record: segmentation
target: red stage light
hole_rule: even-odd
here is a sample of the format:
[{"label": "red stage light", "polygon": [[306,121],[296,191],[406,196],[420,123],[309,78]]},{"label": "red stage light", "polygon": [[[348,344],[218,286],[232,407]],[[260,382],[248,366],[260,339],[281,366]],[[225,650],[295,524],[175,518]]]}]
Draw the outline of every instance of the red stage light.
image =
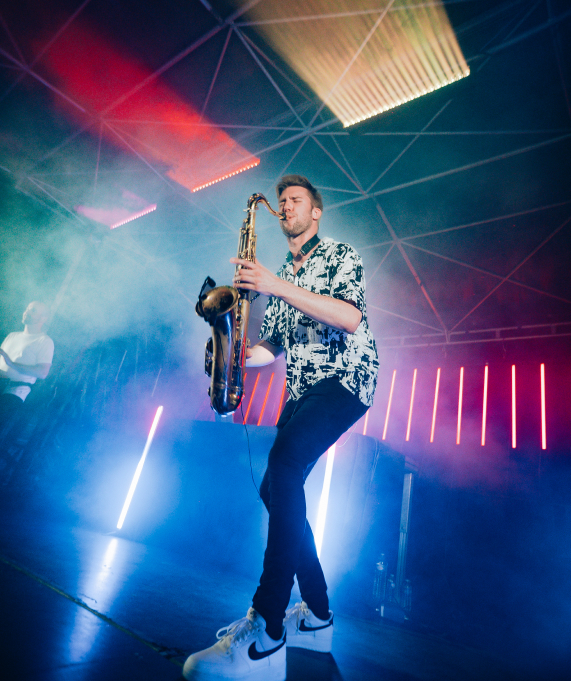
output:
[{"label": "red stage light", "polygon": [[546,413],[545,390],[545,365],[542,363],[540,367],[541,396],[541,446],[544,451],[546,448]]},{"label": "red stage light", "polygon": [[269,383],[268,386],[262,406],[261,410],[257,424],[257,426],[261,426],[262,419],[265,409],[269,394],[274,377],[274,373],[272,373],[270,377]]},{"label": "red stage light", "polygon": [[464,373],[464,367],[460,367],[460,372],[459,391],[458,408],[457,431],[456,444],[459,445],[460,443],[461,426],[462,414],[463,393]]},{"label": "red stage light", "polygon": [[512,365],[512,448],[516,448],[516,369],[515,365]]},{"label": "red stage light", "polygon": [[434,437],[438,398],[439,388],[441,369],[438,367],[437,371],[433,410],[431,429],[430,439],[430,443],[434,443]]},{"label": "red stage light", "polygon": [[248,406],[246,413],[244,417],[243,424],[246,424],[250,411],[253,401],[259,380],[260,376],[260,373],[258,372],[254,385],[254,386],[250,400]]},{"label": "red stage light", "polygon": [[287,377],[284,381],[280,398],[280,400],[276,417],[276,420],[274,425],[277,425],[279,418],[281,414],[283,401],[284,401],[284,396],[286,391],[286,387]]},{"label": "red stage light", "polygon": [[388,423],[391,405],[396,376],[396,368],[393,373],[391,385],[387,407],[384,428],[383,433],[382,440],[385,440],[388,426]]},{"label": "red stage light", "polygon": [[415,392],[417,373],[417,368],[414,369],[413,378],[410,402],[408,419],[406,437],[406,441],[408,442],[410,438],[411,422],[412,418],[413,406]]},{"label": "red stage light", "polygon": [[[221,176],[218,178],[195,187],[192,190],[193,193],[217,183],[235,175],[257,166],[259,165],[260,161],[259,159],[255,159],[257,160],[239,169]],[[170,175],[175,179],[177,178],[173,175]]]},{"label": "red stage light", "polygon": [[364,420],[363,435],[365,436],[367,431],[370,409],[368,409],[365,415]]},{"label": "red stage light", "polygon": [[[208,121],[173,89],[135,58],[118,50],[110,41],[80,19],[76,19],[73,25],[65,31],[43,56],[42,66],[59,90],[54,95],[56,103],[70,116],[88,126],[99,119],[102,135],[111,143],[167,168],[166,175],[193,192],[259,164],[259,160],[242,147],[223,130]],[[37,40],[34,47],[37,52],[42,50],[46,41]]]},{"label": "red stage light", "polygon": [[482,422],[482,426],[481,445],[484,446],[485,444],[486,432],[487,410],[488,384],[488,366],[486,363],[484,374],[484,384],[483,401]]}]

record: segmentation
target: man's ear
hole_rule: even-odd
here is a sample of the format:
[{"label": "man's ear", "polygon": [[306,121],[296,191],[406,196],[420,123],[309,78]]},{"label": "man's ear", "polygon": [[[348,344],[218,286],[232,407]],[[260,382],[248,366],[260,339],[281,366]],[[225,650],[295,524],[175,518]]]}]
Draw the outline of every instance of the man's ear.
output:
[{"label": "man's ear", "polygon": [[318,220],[319,220],[322,214],[322,210],[316,207],[313,207],[312,212],[312,218]]}]

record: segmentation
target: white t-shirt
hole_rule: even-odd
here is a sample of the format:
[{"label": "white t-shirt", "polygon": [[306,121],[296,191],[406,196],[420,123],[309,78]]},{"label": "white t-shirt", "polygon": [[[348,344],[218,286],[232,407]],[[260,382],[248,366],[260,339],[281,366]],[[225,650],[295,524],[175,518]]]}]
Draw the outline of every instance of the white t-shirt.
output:
[{"label": "white t-shirt", "polygon": [[[1,347],[13,362],[31,366],[44,363],[52,364],[54,350],[54,344],[51,338],[44,333],[33,334],[22,332],[11,332],[3,341]],[[0,356],[0,368],[11,381],[34,384],[37,378],[8,367],[3,357]],[[2,392],[14,394],[24,400],[31,391],[31,387],[25,386],[10,386],[9,382]]]}]

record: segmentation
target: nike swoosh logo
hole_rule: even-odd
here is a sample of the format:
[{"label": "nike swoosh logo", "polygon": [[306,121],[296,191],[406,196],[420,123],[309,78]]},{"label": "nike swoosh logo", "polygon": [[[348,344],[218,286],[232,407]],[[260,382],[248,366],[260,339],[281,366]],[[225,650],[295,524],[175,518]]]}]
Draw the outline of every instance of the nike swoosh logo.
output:
[{"label": "nike swoosh logo", "polygon": [[299,627],[299,631],[308,632],[312,632],[325,629],[330,627],[334,624],[332,620],[328,623],[326,625],[315,627],[308,627],[305,623],[305,619],[302,619]]},{"label": "nike swoosh logo", "polygon": [[276,652],[286,644],[285,638],[279,645],[272,649],[262,651],[258,651],[254,641],[250,646],[248,650],[248,654],[251,660],[256,661],[263,659]]}]

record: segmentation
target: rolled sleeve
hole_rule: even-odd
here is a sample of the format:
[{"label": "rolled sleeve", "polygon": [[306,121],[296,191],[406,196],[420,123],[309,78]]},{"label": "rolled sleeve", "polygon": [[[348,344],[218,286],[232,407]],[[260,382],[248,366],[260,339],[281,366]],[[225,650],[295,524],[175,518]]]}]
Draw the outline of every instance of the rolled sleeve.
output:
[{"label": "rolled sleeve", "polygon": [[339,244],[338,252],[331,283],[331,295],[332,297],[354,303],[357,308],[362,312],[365,310],[365,284],[364,271],[361,258],[356,251],[344,244]]}]

